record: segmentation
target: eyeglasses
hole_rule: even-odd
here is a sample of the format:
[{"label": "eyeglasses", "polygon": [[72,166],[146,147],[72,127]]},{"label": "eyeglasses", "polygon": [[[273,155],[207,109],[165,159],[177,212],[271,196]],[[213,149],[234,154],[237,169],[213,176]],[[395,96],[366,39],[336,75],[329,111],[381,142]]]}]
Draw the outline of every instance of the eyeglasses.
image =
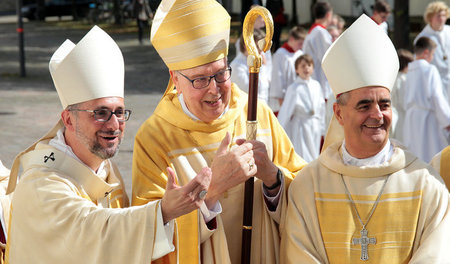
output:
[{"label": "eyeglasses", "polygon": [[110,120],[113,114],[116,115],[117,118],[119,122],[123,122],[128,121],[132,111],[131,110],[127,110],[119,109],[115,111],[112,111],[108,109],[87,110],[77,109],[71,109],[68,111],[80,111],[94,113],[94,119],[97,121],[102,122],[106,122]]},{"label": "eyeglasses", "polygon": [[231,75],[231,68],[229,67],[226,69],[218,72],[214,75],[201,77],[193,79],[191,79],[180,72],[178,70],[178,73],[184,77],[189,81],[192,83],[193,88],[198,89],[202,89],[208,87],[210,83],[212,78],[214,78],[217,83],[223,83],[230,79]]}]

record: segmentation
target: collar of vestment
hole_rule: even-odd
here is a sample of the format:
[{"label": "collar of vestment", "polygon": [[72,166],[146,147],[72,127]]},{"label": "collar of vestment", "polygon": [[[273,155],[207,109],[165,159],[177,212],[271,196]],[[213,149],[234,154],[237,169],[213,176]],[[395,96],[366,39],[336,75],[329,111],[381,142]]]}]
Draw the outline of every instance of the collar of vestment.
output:
[{"label": "collar of vestment", "polygon": [[[57,132],[55,137],[49,141],[49,145],[68,155],[81,163],[82,163],[87,166],[87,165],[80,160],[75,154],[70,146],[66,144],[65,138],[64,135],[65,128],[60,128]],[[105,161],[103,161],[100,165],[96,172],[89,167],[94,173],[104,180],[106,180],[107,173],[105,169]]]},{"label": "collar of vestment", "polygon": [[104,197],[120,185],[120,181],[111,172],[113,169],[108,159],[106,162],[105,167],[108,171],[108,178],[109,184],[96,175],[89,167],[54,147],[48,144],[49,140],[43,140],[36,145],[34,149],[25,154],[21,158],[21,164],[24,171],[34,167],[45,167],[58,172],[62,177],[66,177],[84,190],[85,190],[91,200],[96,201],[99,199]]},{"label": "collar of vestment", "polygon": [[312,24],[308,32],[308,34],[312,32],[313,29],[317,27],[321,27],[321,28],[325,29],[327,28],[323,25],[319,23],[315,23],[313,24]]},{"label": "collar of vestment", "polygon": [[378,166],[387,161],[392,157],[393,151],[393,147],[391,144],[389,138],[387,141],[384,147],[375,155],[374,156],[362,159],[356,158],[352,156],[351,155],[346,149],[345,138],[344,140],[341,147],[343,160],[345,165],[362,166]]},{"label": "collar of vestment", "polygon": [[337,142],[329,146],[319,157],[319,161],[322,165],[335,172],[346,176],[362,178],[378,177],[394,173],[406,167],[418,158],[406,152],[396,141],[391,141],[394,147],[392,157],[386,162],[377,166],[354,166],[345,164],[342,157],[342,140],[341,142]]},{"label": "collar of vestment", "polygon": [[283,48],[289,52],[291,53],[295,53],[295,49],[294,51],[293,48],[286,42],[282,45],[282,49]]},{"label": "collar of vestment", "polygon": [[175,89],[165,94],[156,108],[153,114],[160,117],[169,123],[179,128],[190,131],[209,132],[209,133],[221,130],[229,126],[230,123],[234,122],[236,118],[238,118],[241,113],[243,108],[247,108],[247,96],[243,96],[243,92],[232,82],[231,89],[231,95],[228,107],[229,107],[228,111],[219,119],[217,119],[209,123],[204,122],[200,120],[194,120],[185,113],[182,108]]}]

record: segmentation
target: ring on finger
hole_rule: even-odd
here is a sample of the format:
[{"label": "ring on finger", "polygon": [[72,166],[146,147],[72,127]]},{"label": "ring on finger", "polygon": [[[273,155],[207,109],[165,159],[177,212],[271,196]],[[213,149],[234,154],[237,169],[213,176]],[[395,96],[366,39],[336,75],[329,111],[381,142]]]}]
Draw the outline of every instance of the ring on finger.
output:
[{"label": "ring on finger", "polygon": [[254,165],[254,163],[248,163],[249,167],[249,171],[251,171],[253,169]]},{"label": "ring on finger", "polygon": [[198,197],[200,200],[204,199],[206,197],[207,191],[208,190],[203,190],[199,192]]}]

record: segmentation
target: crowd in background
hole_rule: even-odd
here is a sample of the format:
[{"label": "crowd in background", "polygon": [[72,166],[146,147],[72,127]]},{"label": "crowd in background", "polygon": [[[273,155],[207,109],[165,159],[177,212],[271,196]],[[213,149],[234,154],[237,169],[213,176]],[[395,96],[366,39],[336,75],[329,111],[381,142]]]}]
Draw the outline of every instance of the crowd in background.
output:
[{"label": "crowd in background", "polygon": [[[337,99],[332,93],[321,66],[322,58],[328,49],[344,30],[345,21],[340,15],[333,13],[333,7],[327,2],[318,1],[312,8],[314,22],[308,30],[296,25],[289,30],[287,41],[278,46],[273,55],[269,52],[262,53],[263,63],[260,74],[258,97],[270,106],[279,119],[300,156],[309,162],[318,157],[328,125],[333,115],[333,104]],[[427,162],[450,143],[450,109],[449,105],[450,81],[450,26],[444,24],[449,16],[448,6],[443,2],[431,2],[427,7],[424,14],[425,27],[413,41],[414,52],[398,48],[400,67],[396,83],[392,93],[392,101],[391,105],[393,113],[390,137],[400,142],[421,159]],[[248,91],[248,72],[246,64],[247,53],[241,36],[236,45],[237,54],[231,64],[233,70],[232,79],[242,90]],[[391,13],[391,6],[385,1],[379,0],[374,3],[371,18],[388,34],[389,30],[387,21]],[[256,26],[255,41],[265,38],[264,23],[261,19]],[[275,34],[274,43],[279,43],[279,35]],[[277,14],[273,12],[274,19],[277,20]]]}]

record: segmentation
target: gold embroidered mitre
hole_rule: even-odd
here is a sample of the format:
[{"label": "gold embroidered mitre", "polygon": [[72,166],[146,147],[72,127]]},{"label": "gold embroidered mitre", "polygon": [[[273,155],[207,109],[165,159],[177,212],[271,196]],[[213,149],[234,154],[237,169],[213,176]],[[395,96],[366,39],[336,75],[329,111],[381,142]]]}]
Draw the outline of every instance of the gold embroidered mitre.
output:
[{"label": "gold embroidered mitre", "polygon": [[215,61],[223,58],[227,56],[228,50],[230,26],[230,17],[226,10],[215,0],[163,0],[160,4],[156,12],[151,29],[151,42],[169,69],[170,70],[178,70],[191,68]]}]

